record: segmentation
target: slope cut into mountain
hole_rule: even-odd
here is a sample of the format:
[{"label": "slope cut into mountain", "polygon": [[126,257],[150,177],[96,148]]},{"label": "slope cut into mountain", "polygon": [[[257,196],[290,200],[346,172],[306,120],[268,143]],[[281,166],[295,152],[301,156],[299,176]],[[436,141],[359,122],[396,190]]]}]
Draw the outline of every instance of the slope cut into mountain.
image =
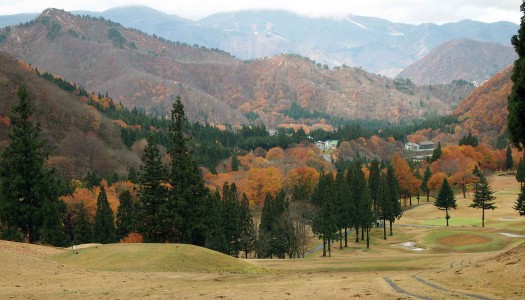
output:
[{"label": "slope cut into mountain", "polygon": [[60,10],[47,9],[35,21],[19,26],[9,27],[0,31],[4,38],[0,45],[0,49],[26,61],[37,67],[65,77],[83,86],[88,90],[107,92],[125,106],[144,108],[150,113],[165,115],[169,111],[174,95],[180,95],[185,105],[188,116],[193,120],[209,122],[248,123],[245,114],[250,113],[257,117],[255,122],[261,122],[270,127],[297,121],[283,114],[294,102],[307,110],[316,111],[343,119],[387,119],[392,121],[420,117],[427,113],[444,114],[450,112],[451,107],[471,91],[471,87],[456,84],[446,87],[429,86],[419,87],[406,80],[394,80],[369,73],[357,68],[337,68],[333,70],[316,65],[310,60],[299,56],[283,55],[268,59],[249,61],[241,61],[223,52],[193,47],[149,36],[138,31],[127,29],[113,22],[98,18],[75,16]]},{"label": "slope cut into mountain", "polygon": [[51,155],[48,164],[57,168],[58,173],[65,176],[78,178],[84,176],[88,170],[95,171],[100,174],[112,174],[116,172],[122,175],[127,174],[127,169],[131,166],[137,167],[140,162],[139,157],[126,149],[121,140],[119,128],[110,120],[101,115],[95,108],[82,103],[77,97],[60,89],[56,86],[43,78],[39,78],[28,65],[0,52],[0,150],[8,144],[9,116],[12,106],[19,102],[16,94],[19,84],[23,83],[27,86],[35,108],[34,120],[40,123],[43,131],[41,138],[46,141],[45,146]]},{"label": "slope cut into mountain", "polygon": [[507,104],[507,99],[511,92],[512,86],[511,78],[513,66],[512,64],[503,70],[479,87],[469,96],[462,101],[453,113],[460,121],[464,132],[471,131],[473,134],[483,136],[485,143],[494,145],[498,137],[506,131],[508,115]]},{"label": "slope cut into mountain", "polygon": [[459,39],[453,40],[435,48],[426,56],[409,66],[397,76],[401,78],[407,78],[419,84],[436,83],[445,83],[454,80],[464,80],[478,84],[482,83],[490,78],[513,62],[518,57],[512,47],[494,43],[477,41],[466,39]]}]

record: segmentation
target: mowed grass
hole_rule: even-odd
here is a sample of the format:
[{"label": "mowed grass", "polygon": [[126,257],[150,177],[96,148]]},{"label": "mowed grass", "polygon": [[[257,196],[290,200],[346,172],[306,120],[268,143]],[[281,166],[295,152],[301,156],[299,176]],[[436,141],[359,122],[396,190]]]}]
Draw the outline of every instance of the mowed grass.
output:
[{"label": "mowed grass", "polygon": [[[455,218],[452,215],[449,221],[449,226],[481,226],[482,222],[480,218],[467,218],[463,217]],[[438,218],[423,220],[419,222],[420,224],[425,225],[446,226],[446,218],[444,217],[440,217],[442,218]]]},{"label": "mowed grass", "polygon": [[246,261],[238,259],[204,248],[191,245],[181,244],[109,244],[77,250],[76,252],[70,251],[52,256],[51,259],[65,264],[85,269],[111,271],[168,272],[218,272],[241,273],[257,273],[264,272],[265,270]]},{"label": "mowed grass", "polygon": [[440,228],[439,230],[435,230],[429,233],[425,238],[425,244],[437,251],[444,251],[448,252],[452,251],[457,252],[480,252],[500,250],[508,243],[508,239],[505,239],[500,235],[488,232],[479,232],[472,230],[457,230],[449,229],[449,230]]}]

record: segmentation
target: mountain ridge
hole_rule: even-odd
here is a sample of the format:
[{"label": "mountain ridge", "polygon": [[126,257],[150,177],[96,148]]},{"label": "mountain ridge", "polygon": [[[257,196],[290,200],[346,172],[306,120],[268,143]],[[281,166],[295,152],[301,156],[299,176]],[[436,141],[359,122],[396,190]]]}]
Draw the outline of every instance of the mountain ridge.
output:
[{"label": "mountain ridge", "polygon": [[398,77],[410,79],[418,84],[431,84],[447,82],[454,80],[464,80],[478,84],[488,80],[497,73],[513,63],[517,56],[514,49],[509,46],[505,46],[495,43],[483,42],[467,39],[455,39],[439,46],[430,51],[426,56],[409,66],[398,75]]},{"label": "mountain ridge", "polygon": [[[311,111],[315,110],[341,119],[384,119],[396,121],[402,118],[420,118],[426,113],[444,114],[450,112],[450,108],[473,89],[460,84],[453,85],[451,89],[444,87],[418,87],[409,82],[372,74],[358,68],[336,68],[332,70],[315,64],[310,59],[293,55],[283,55],[267,59],[241,61],[221,51],[193,47],[146,35],[137,30],[125,28],[114,22],[97,18],[75,16],[62,10],[48,9],[33,21],[23,25],[0,30],[5,39],[0,42],[0,49],[28,62],[34,66],[62,76],[82,85],[88,90],[107,91],[117,101],[130,108],[135,107],[146,109],[150,113],[165,116],[169,110],[173,95],[180,95],[187,109],[188,116],[194,120],[213,123],[249,123],[245,115],[250,112],[258,116],[257,121],[273,128],[279,125],[298,122],[282,113],[294,102]],[[310,124],[317,120],[301,120]]]},{"label": "mountain ridge", "polygon": [[343,19],[311,18],[280,10],[248,10],[236,12],[217,13],[195,21],[164,13],[145,6],[129,6],[113,8],[102,12],[76,11],[72,13],[89,15],[113,20],[127,27],[131,27],[171,40],[188,44],[220,49],[244,60],[275,56],[282,53],[295,53],[332,66],[346,65],[360,67],[372,72],[390,76],[395,76],[410,64],[421,58],[436,46],[455,38],[469,38],[484,41],[490,41],[509,45],[511,36],[517,32],[517,24],[506,22],[485,23],[467,20],[439,25],[428,23],[416,25],[390,22],[379,18],[350,15]]}]

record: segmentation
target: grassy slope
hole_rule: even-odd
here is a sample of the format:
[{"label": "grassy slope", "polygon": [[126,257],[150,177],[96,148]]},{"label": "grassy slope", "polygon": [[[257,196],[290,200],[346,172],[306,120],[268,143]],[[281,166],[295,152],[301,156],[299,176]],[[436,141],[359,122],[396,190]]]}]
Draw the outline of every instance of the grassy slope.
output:
[{"label": "grassy slope", "polygon": [[196,246],[180,244],[109,244],[78,250],[78,254],[72,251],[68,251],[57,255],[52,256],[52,259],[65,264],[86,269],[112,271],[135,271],[158,272],[176,271],[187,272],[220,272],[243,273],[255,273],[263,271],[263,269],[241,260],[210,250]]}]

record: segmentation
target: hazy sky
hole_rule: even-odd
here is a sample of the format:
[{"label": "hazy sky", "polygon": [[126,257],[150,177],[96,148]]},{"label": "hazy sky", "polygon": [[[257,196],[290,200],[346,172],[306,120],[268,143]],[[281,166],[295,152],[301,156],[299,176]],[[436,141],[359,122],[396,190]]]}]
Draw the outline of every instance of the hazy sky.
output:
[{"label": "hazy sky", "polygon": [[305,0],[227,0],[223,1],[213,0],[108,0],[101,1],[97,0],[0,0],[0,15],[13,14],[28,12],[40,12],[45,9],[51,7],[69,10],[87,10],[102,11],[113,7],[131,5],[145,5],[172,14],[191,19],[198,19],[219,12],[253,9],[283,9],[292,11],[302,15],[317,17],[342,17],[349,14],[378,17],[395,21],[416,24],[428,22],[439,23],[451,22],[466,19],[472,19],[486,22],[505,21],[519,23],[521,14],[519,8],[523,0],[319,0],[315,1]]}]

